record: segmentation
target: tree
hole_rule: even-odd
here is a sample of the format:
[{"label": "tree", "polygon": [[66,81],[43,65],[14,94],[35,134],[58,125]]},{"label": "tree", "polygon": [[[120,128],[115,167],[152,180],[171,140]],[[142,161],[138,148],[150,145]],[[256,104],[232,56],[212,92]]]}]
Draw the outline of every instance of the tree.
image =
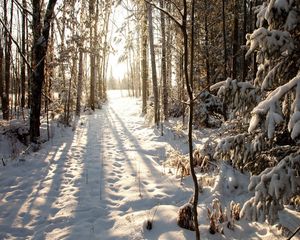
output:
[{"label": "tree", "polygon": [[[199,240],[200,238],[200,234],[198,224],[198,215],[197,210],[199,189],[197,177],[196,176],[193,161],[194,163],[193,154],[193,140],[192,136],[193,132],[193,124],[194,102],[194,98],[193,85],[192,83],[194,79],[194,55],[193,53],[194,43],[193,39],[194,35],[194,22],[195,4],[194,0],[191,1],[191,6],[192,7],[188,8],[188,4],[186,0],[182,1],[183,10],[181,14],[181,23],[173,16],[168,12],[152,3],[147,3],[154,6],[168,16],[177,26],[180,30],[182,34],[183,38],[184,59],[184,73],[185,85],[189,100],[188,104],[189,108],[188,136],[189,154],[189,164],[194,185],[194,191],[192,203],[193,207],[193,222],[195,231],[196,239]],[[191,21],[188,21],[188,17],[190,17]]]},{"label": "tree", "polygon": [[[299,5],[286,2],[282,5],[276,4],[272,1],[267,1],[259,7],[259,11],[257,15],[259,24],[257,29],[251,34],[247,34],[247,44],[250,48],[246,54],[247,57],[256,50],[258,55],[257,61],[260,66],[256,75],[255,84],[261,87],[262,92],[266,93],[266,97],[252,110],[252,117],[249,128],[249,132],[253,132],[258,126],[261,121],[265,123],[267,134],[269,138],[273,138],[275,131],[275,126],[285,122],[289,123],[285,126],[289,130],[293,139],[296,139],[300,134],[300,118],[298,116],[300,110],[297,85],[300,85],[300,74],[299,70],[300,62],[299,58],[300,54],[300,39],[299,41],[300,25],[297,19],[297,11],[299,11]],[[289,95],[294,101],[289,101],[289,98],[284,97]],[[268,28],[264,26],[267,22]],[[292,113],[290,116],[285,113]]]},{"label": "tree", "polygon": [[238,13],[239,9],[238,0],[234,0],[234,7],[233,5],[234,11],[233,22],[232,41],[232,72],[231,77],[234,79],[238,78],[237,77],[237,64],[238,46],[238,31],[239,27],[238,24],[239,20],[238,17]]},{"label": "tree", "polygon": [[42,19],[41,15],[42,11],[41,7],[42,7],[41,0],[32,0],[33,14],[32,24],[33,38],[33,45],[32,47],[33,57],[32,61],[34,70],[31,79],[31,92],[32,96],[30,116],[30,138],[32,142],[38,142],[40,135],[40,122],[41,106],[42,90],[45,78],[44,67],[45,69],[45,57],[47,52],[49,33],[55,5],[57,1],[55,0],[49,0],[43,20],[43,26],[42,23]]},{"label": "tree", "polygon": [[11,2],[11,15],[10,24],[8,24],[7,9],[7,1],[5,1],[4,4],[4,24],[9,27],[9,31],[5,31],[4,35],[5,43],[5,62],[4,60],[5,65],[4,72],[5,78],[3,91],[4,91],[2,95],[2,103],[3,119],[8,120],[9,120],[9,107],[10,91],[11,71],[11,51],[12,39],[11,34],[12,34],[13,14],[13,2]]},{"label": "tree", "polygon": [[3,70],[1,69],[3,69],[2,65],[3,67],[3,50],[1,38],[0,39],[0,95],[1,105],[3,108]]},{"label": "tree", "polygon": [[157,126],[159,123],[159,101],[158,86],[156,68],[155,54],[154,45],[153,27],[152,12],[152,8],[151,4],[148,4],[147,9],[148,7],[148,21],[149,41],[150,51],[151,63],[152,81],[153,85],[154,105],[154,121]]},{"label": "tree", "polygon": [[224,68],[223,72],[225,79],[227,76],[227,57],[228,59],[227,52],[227,46],[226,29],[226,24],[225,7],[225,0],[222,0],[222,22],[223,38],[223,49],[224,53],[223,58],[223,70]]},{"label": "tree", "polygon": [[[162,43],[162,51],[161,68],[162,88],[162,96],[163,114],[164,120],[167,120],[168,118],[168,93],[167,74],[167,66],[166,39],[166,31],[165,16],[163,12],[161,12],[161,23]],[[160,0],[160,6],[163,10],[164,6],[164,1],[162,0]]]},{"label": "tree", "polygon": [[141,25],[141,65],[142,85],[142,113],[146,115],[147,109],[148,89],[148,73],[147,54],[148,44],[147,25],[147,7],[145,2],[142,2],[141,5],[142,10]]},{"label": "tree", "polygon": [[90,106],[92,110],[95,110],[95,36],[93,33],[93,29],[96,28],[96,24],[97,24],[95,19],[92,19],[96,16],[94,16],[95,0],[89,0],[89,12],[90,36],[89,34],[90,40],[90,62],[91,66],[90,67]]},{"label": "tree", "polygon": [[[255,195],[244,204],[241,214],[250,220],[266,219],[273,224],[278,218],[278,212],[294,195],[299,193],[299,174],[300,154],[298,145],[300,134],[300,57],[300,41],[299,37],[300,29],[300,24],[298,20],[300,7],[299,2],[277,1],[267,0],[257,7],[257,28],[250,34],[246,34],[248,50],[245,57],[257,52],[256,60],[259,65],[254,81],[254,85],[249,82],[242,82],[228,78],[226,81],[215,84],[211,89],[218,88],[220,93],[224,96],[232,96],[231,101],[235,109],[239,109],[242,121],[249,122],[248,133],[241,133],[235,136],[231,136],[220,141],[217,147],[215,156],[230,157],[234,166],[251,172],[255,175],[250,178],[249,191],[254,191]],[[244,117],[251,113],[251,120]]]}]

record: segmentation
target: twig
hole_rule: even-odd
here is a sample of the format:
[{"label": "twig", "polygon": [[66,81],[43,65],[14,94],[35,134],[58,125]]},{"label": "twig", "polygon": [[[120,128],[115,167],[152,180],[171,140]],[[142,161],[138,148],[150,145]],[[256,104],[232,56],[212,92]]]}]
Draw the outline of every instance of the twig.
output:
[{"label": "twig", "polygon": [[161,8],[155,4],[147,0],[144,1],[149,4],[155,8],[161,11],[165,14],[173,21],[174,21],[175,25],[176,23],[178,27],[182,29],[183,27],[183,26],[179,21],[175,19],[175,17],[170,14],[170,13],[165,10]]},{"label": "twig", "polygon": [[33,15],[32,12],[31,12],[20,4],[17,0],[13,0],[20,9],[24,11],[22,12],[25,12],[32,16]]},{"label": "twig", "polygon": [[178,11],[178,12],[183,18],[183,15],[180,8],[179,7],[174,1],[170,1],[170,3],[174,5],[174,6]]},{"label": "twig", "polygon": [[287,238],[287,240],[291,240],[297,233],[298,231],[299,233],[300,228],[300,224],[298,227],[291,236]]},{"label": "twig", "polygon": [[153,221],[153,220],[158,209],[160,205],[159,203],[155,210],[151,220],[152,223]]},{"label": "twig", "polygon": [[196,97],[193,98],[193,101],[197,99],[201,94],[209,88],[209,86],[207,86],[201,90],[196,96]]},{"label": "twig", "polygon": [[189,102],[183,101],[173,97],[170,98],[174,101],[178,101],[183,104],[189,106]]},{"label": "twig", "polygon": [[3,166],[7,166],[6,165],[4,161],[2,157],[2,162]]},{"label": "twig", "polygon": [[18,51],[26,64],[31,71],[34,72],[33,68],[31,66],[22,52],[20,47],[16,40],[13,38],[8,28],[6,27],[1,18],[0,17],[0,21],[3,26],[3,27],[5,30],[9,35],[9,36],[11,39],[15,44],[18,50]]}]

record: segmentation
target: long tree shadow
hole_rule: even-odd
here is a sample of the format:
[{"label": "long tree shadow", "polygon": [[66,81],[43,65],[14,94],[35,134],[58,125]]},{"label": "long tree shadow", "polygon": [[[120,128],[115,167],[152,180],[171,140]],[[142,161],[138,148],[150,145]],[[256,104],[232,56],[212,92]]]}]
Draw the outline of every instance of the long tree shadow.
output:
[{"label": "long tree shadow", "polygon": [[[173,185],[174,189],[174,193],[169,192],[164,198],[157,199],[157,202],[152,200],[148,202],[153,204],[152,207],[157,204],[156,202],[169,204],[172,199],[175,195],[177,191],[180,186],[175,184],[174,182],[170,181],[168,177],[162,174],[161,168],[157,162],[152,157],[157,157],[158,153],[158,149],[145,149],[146,146],[142,146],[137,139],[132,133],[126,126],[124,122],[119,115],[115,112],[113,108],[109,108],[108,112],[111,112],[112,118],[117,120],[120,127],[117,132],[122,132],[129,137],[128,141],[129,140],[133,146],[133,150],[130,150],[135,152],[143,162],[146,166],[148,171],[153,175],[152,181],[158,185],[162,183],[162,181],[168,181],[168,185],[169,184]],[[182,188],[182,199],[186,201],[186,197],[190,195],[191,189]],[[133,209],[136,210],[140,210],[143,208],[143,204],[135,204],[140,200],[136,200],[134,206],[140,206],[141,209]],[[145,201],[145,199],[141,199],[141,201]]]},{"label": "long tree shadow", "polygon": [[[13,167],[16,169],[9,171],[12,175],[1,174],[0,182],[4,183],[4,177],[7,184],[3,184],[1,191],[0,216],[0,238],[11,237],[21,237],[23,238],[35,236],[39,232],[40,227],[45,226],[49,214],[53,214],[58,210],[51,206],[59,194],[59,189],[61,182],[60,177],[62,173],[59,169],[59,166],[64,164],[65,156],[57,156],[62,152],[67,152],[70,146],[69,141],[65,142],[61,140],[58,145],[51,147],[47,154],[45,148],[34,154],[36,158]],[[49,182],[53,177],[56,181],[54,179],[49,189]]]},{"label": "long tree shadow", "polygon": [[105,188],[103,180],[105,175],[103,168],[104,167],[103,158],[103,120],[104,122],[102,110],[97,110],[94,114],[88,116],[86,138],[83,149],[84,149],[82,156],[81,154],[82,164],[82,173],[78,190],[78,200],[76,208],[73,213],[73,218],[76,220],[70,229],[65,239],[97,239],[96,236],[97,226],[101,226],[102,229],[110,229],[114,223],[107,220],[109,216],[110,212],[108,208],[109,201],[106,201],[105,196]]}]

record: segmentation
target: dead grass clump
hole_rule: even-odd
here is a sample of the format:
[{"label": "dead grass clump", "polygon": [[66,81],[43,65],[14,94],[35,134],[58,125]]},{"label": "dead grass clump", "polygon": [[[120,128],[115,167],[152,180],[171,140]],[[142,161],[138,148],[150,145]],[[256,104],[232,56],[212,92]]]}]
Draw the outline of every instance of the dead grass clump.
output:
[{"label": "dead grass clump", "polygon": [[223,225],[226,224],[227,228],[231,230],[234,230],[234,225],[235,221],[239,220],[239,216],[241,208],[239,203],[231,202],[229,207],[229,211],[227,211],[226,206],[223,211],[223,209],[219,200],[220,199],[214,198],[211,204],[211,208],[207,207],[207,211],[209,223],[210,223],[209,232],[212,234],[219,233],[224,234]]}]

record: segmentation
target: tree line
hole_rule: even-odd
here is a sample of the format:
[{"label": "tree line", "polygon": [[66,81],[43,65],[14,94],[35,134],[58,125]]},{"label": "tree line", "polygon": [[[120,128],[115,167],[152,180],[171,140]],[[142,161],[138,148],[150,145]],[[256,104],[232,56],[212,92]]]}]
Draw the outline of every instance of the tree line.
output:
[{"label": "tree line", "polygon": [[[39,142],[40,133],[41,117],[48,113],[60,111],[64,125],[69,125],[73,112],[79,115],[83,104],[82,99],[92,109],[99,107],[106,97],[106,81],[110,48],[108,32],[109,20],[114,2],[97,0],[85,1],[70,0],[59,3],[54,0],[46,1],[34,0],[30,1],[26,0],[20,1],[13,0],[1,2],[0,9],[1,13],[0,62],[0,94],[2,115],[4,120],[8,120],[22,116],[26,118],[24,111],[30,108],[30,142]],[[59,93],[59,102],[55,96],[55,93]]]}]

